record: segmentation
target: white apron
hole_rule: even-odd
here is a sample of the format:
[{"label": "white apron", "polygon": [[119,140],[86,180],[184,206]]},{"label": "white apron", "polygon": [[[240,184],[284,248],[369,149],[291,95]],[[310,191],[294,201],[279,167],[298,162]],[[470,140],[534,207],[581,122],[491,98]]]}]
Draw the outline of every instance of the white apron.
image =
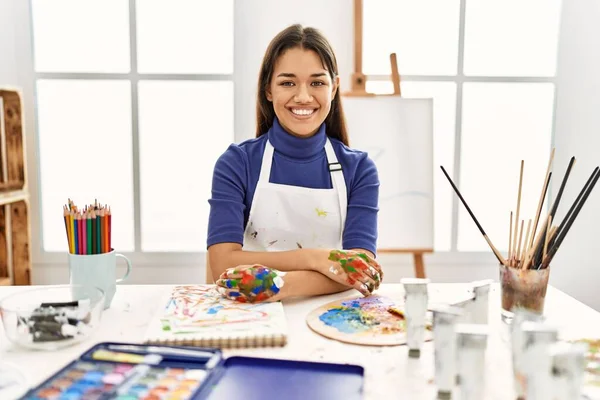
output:
[{"label": "white apron", "polygon": [[269,182],[274,150],[273,146],[267,141],[263,155],[260,173],[245,231],[243,249],[250,251],[283,251],[301,248],[327,248],[342,249],[342,237],[345,224],[347,208],[347,191],[342,170],[329,139],[326,140],[325,148],[333,189],[317,189],[273,183]]}]

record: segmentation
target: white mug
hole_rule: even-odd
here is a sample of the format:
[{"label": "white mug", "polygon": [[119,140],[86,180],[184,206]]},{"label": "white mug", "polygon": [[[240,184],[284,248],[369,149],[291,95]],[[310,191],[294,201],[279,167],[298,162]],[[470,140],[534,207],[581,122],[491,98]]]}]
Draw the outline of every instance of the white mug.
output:
[{"label": "white mug", "polygon": [[[122,254],[116,253],[114,249],[107,253],[83,255],[69,253],[70,284],[93,286],[99,288],[104,292],[105,300],[105,309],[109,308],[116,291],[116,284],[122,282],[127,279],[131,271],[132,266],[130,260]],[[127,265],[127,270],[122,278],[116,280],[116,260],[117,256],[123,258]]]}]

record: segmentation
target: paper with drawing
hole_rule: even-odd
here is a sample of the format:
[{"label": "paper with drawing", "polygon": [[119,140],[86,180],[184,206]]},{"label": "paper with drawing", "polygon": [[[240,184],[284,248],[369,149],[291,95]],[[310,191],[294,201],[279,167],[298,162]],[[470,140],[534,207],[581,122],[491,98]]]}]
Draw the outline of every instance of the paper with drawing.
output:
[{"label": "paper with drawing", "polygon": [[216,290],[215,285],[188,285],[174,287],[170,295],[165,301],[151,322],[146,337],[146,342],[171,342],[176,343],[209,341],[225,346],[227,341],[235,340],[242,341],[253,341],[268,338],[287,336],[287,325],[282,304],[278,302],[253,304],[237,302],[223,298]]}]

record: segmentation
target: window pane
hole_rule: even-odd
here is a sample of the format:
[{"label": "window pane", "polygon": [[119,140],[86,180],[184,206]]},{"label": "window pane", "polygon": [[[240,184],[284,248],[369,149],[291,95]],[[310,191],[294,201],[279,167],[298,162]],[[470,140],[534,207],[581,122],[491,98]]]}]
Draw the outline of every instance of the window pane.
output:
[{"label": "window pane", "polygon": [[[434,210],[434,245],[436,251],[451,251],[452,199],[453,192],[439,168],[442,164],[449,174],[453,174],[455,138],[456,83],[448,82],[410,82],[406,81],[401,83],[402,95],[409,98],[434,98],[434,191],[435,195]],[[374,93],[393,93],[393,86],[391,82],[377,81],[367,81],[367,91]]]},{"label": "window pane", "polygon": [[142,81],[139,86],[140,170],[141,200],[142,251],[205,251],[207,227],[213,168],[217,159],[233,141],[233,82],[182,82]]},{"label": "window pane", "polygon": [[113,247],[119,251],[134,251],[134,222],[132,176],[132,155],[130,85],[127,81],[84,81],[40,80],[37,84],[41,189],[43,248],[47,251],[65,251],[67,244],[61,207],[71,198],[80,206],[91,203],[96,199],[103,204],[110,204],[113,215]]},{"label": "window pane", "polygon": [[[525,160],[520,213],[520,219],[525,219],[525,230],[529,219],[534,219],[545,176],[550,151],[553,111],[554,84],[542,83],[465,83],[463,95],[461,171],[460,190],[468,204],[494,245],[505,252],[508,248],[510,211],[516,212],[520,165],[521,160]],[[461,203],[459,208],[458,251],[491,251],[470,216]]]},{"label": "window pane", "polygon": [[32,0],[33,33],[35,45],[35,67],[38,72],[130,72],[129,21],[129,9],[127,0],[105,0],[101,2],[95,2],[76,0]]},{"label": "window pane", "polygon": [[555,72],[561,0],[509,0],[505,1],[489,0],[467,1],[465,36],[465,55],[464,70],[466,75],[485,76],[554,76]]},{"label": "window pane", "polygon": [[137,21],[138,71],[144,73],[233,73],[233,0],[221,0],[217,1],[205,0],[152,1],[136,1]]},{"label": "window pane", "polygon": [[398,68],[401,75],[456,75],[457,65],[460,0],[387,0],[373,1],[364,1],[363,24],[363,73],[368,74],[390,74],[389,54],[393,52],[397,53]]}]

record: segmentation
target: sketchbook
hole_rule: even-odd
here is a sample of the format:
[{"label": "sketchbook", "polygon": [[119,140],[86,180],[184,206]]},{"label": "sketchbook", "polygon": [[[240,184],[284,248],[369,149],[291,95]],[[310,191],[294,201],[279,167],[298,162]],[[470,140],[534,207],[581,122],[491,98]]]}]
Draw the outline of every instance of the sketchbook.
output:
[{"label": "sketchbook", "polygon": [[152,318],[146,334],[144,342],[150,344],[166,344],[188,346],[228,348],[284,346],[287,342],[287,324],[282,303],[276,302],[251,304],[238,302],[224,298],[216,289],[215,285],[186,285],[174,287]]}]

